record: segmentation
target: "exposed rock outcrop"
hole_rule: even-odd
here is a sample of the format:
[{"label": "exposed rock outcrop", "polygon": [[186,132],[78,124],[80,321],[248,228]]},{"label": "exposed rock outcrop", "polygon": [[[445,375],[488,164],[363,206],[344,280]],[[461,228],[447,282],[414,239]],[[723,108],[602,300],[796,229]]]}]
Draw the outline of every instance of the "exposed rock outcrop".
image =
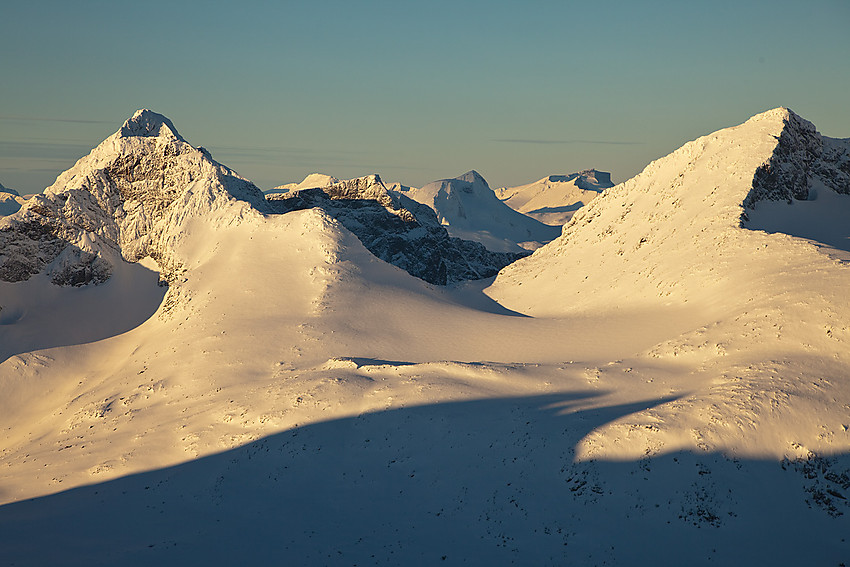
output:
[{"label": "exposed rock outcrop", "polygon": [[432,209],[399,193],[388,191],[377,174],[339,182],[323,188],[308,189],[280,194],[272,194],[267,197],[273,210],[281,213],[315,207],[323,209],[359,238],[366,248],[378,257],[403,269],[412,275],[433,284],[440,285],[492,276],[506,265],[528,254],[492,252],[479,243],[450,237]]}]

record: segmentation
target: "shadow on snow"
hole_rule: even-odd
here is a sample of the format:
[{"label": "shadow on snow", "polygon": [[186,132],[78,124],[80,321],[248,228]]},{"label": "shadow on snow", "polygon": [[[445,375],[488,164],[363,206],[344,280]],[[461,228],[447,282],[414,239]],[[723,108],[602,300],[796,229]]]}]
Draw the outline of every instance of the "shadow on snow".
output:
[{"label": "shadow on snow", "polygon": [[0,507],[0,563],[7,565],[109,565],[258,564],[302,565],[521,564],[531,565],[804,564],[836,565],[850,557],[850,508],[838,497],[850,495],[840,484],[850,462],[846,456],[805,462],[734,460],[716,454],[683,452],[625,462],[575,461],[575,447],[588,433],[619,418],[670,401],[664,398],[619,406],[596,407],[598,392],[446,403],[397,409],[308,425],[264,438],[238,448],[175,466]]}]

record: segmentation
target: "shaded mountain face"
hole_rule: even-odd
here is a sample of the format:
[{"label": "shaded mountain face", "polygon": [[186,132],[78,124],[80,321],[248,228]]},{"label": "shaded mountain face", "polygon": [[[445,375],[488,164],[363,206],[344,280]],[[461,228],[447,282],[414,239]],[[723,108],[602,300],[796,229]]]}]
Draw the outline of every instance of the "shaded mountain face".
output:
[{"label": "shaded mountain face", "polygon": [[752,188],[743,203],[746,208],[757,209],[759,201],[784,201],[790,204],[793,200],[804,201],[810,198],[812,188],[820,185],[839,194],[850,195],[850,141],[824,137],[819,134],[814,125],[793,113],[789,113],[770,160],[756,170]]},{"label": "shaded mountain face", "polygon": [[19,195],[19,193],[13,189],[7,188],[0,184],[0,217],[13,214],[19,210],[25,201],[25,199]]},{"label": "shaded mountain face", "polygon": [[0,279],[12,282],[25,280],[45,269],[54,283],[62,285],[99,284],[109,278],[114,263],[123,260],[134,262],[149,256],[158,261],[166,279],[179,271],[181,262],[172,251],[191,218],[207,215],[237,200],[261,210],[266,205],[262,193],[251,183],[213,160],[205,149],[191,147],[166,117],[149,110],[140,110],[116,132],[60,176],[52,186],[29,200],[14,214],[0,219]]},{"label": "shaded mountain face", "polygon": [[440,285],[493,276],[502,268],[528,253],[491,252],[479,243],[451,237],[440,223],[432,209],[399,193],[388,191],[377,174],[336,183],[327,187],[291,191],[287,193],[267,195],[272,211],[280,213],[317,207],[323,210],[356,235],[368,250],[383,260],[405,270],[410,274],[433,284]]}]

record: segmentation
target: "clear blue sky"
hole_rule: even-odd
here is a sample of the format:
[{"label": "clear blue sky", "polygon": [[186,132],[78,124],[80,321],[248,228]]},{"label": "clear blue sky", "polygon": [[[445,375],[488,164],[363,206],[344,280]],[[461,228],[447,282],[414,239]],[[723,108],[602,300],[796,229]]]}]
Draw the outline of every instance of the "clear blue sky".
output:
[{"label": "clear blue sky", "polygon": [[191,144],[207,146],[215,158],[266,189],[317,171],[345,178],[377,172],[386,180],[415,185],[477,169],[495,187],[529,182],[545,176],[593,167],[611,172],[621,182],[690,139],[744,121],[753,114],[783,105],[815,123],[826,136],[850,137],[850,0],[546,2],[527,1],[350,1],[272,2],[112,1],[4,2],[0,17],[0,182],[23,193],[40,191],[141,107],[166,114]]}]

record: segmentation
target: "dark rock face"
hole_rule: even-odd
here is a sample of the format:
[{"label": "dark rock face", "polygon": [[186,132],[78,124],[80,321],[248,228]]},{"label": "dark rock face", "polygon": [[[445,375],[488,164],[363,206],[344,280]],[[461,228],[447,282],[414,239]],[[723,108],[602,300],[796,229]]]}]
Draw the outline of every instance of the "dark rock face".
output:
[{"label": "dark rock face", "polygon": [[61,224],[49,218],[28,220],[17,220],[5,223],[0,229],[0,279],[10,282],[25,281],[35,274],[40,272],[53,261],[69,246],[69,242],[64,238]]},{"label": "dark rock face", "polygon": [[792,202],[792,199],[807,200],[813,183],[817,179],[827,187],[840,194],[850,194],[850,145],[844,140],[838,140],[822,137],[812,124],[790,112],[771,159],[756,170],[753,181],[753,187],[743,204],[747,208],[754,209],[758,202],[763,200]]},{"label": "dark rock face", "polygon": [[322,209],[356,235],[368,250],[383,260],[403,269],[414,276],[436,285],[440,285],[494,276],[501,268],[530,253],[507,253],[491,252],[479,243],[450,237],[432,209],[400,194],[388,191],[377,175],[337,183],[326,188],[310,189],[267,196],[271,209],[279,213],[318,207]]}]

